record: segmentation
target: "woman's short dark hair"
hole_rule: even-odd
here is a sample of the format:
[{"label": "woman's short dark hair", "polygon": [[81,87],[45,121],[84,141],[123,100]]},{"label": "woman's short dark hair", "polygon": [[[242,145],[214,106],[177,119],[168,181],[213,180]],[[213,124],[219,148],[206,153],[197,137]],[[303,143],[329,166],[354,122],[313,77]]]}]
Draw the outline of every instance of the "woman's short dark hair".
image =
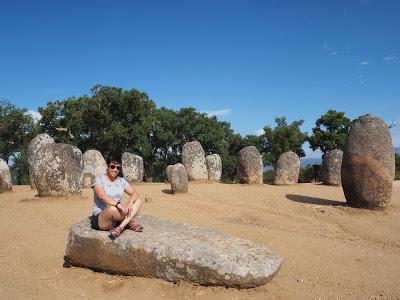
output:
[{"label": "woman's short dark hair", "polygon": [[121,156],[122,156],[120,153],[116,152],[111,152],[108,156],[106,162],[108,166],[111,162],[117,163],[121,165],[122,164],[121,160]]}]

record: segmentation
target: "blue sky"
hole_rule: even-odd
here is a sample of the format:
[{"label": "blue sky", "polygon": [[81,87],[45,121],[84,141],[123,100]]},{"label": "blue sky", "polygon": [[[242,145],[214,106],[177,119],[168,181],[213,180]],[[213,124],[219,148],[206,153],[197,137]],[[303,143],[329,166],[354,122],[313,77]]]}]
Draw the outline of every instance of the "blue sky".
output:
[{"label": "blue sky", "polygon": [[[343,111],[352,119],[367,113],[378,116],[388,123],[400,118],[400,1],[349,0],[345,1],[221,1],[52,1],[0,1],[0,98],[9,100],[19,107],[35,111],[49,101],[90,94],[90,88],[96,84],[119,86],[127,89],[136,88],[147,93],[158,105],[175,109],[191,106],[202,112],[215,113],[219,119],[230,122],[233,129],[243,135],[255,133],[266,125],[274,125],[274,117],[286,116],[289,121],[305,119],[303,130],[310,132],[317,118],[330,109]],[[394,145],[400,147],[400,125],[392,130]]]}]

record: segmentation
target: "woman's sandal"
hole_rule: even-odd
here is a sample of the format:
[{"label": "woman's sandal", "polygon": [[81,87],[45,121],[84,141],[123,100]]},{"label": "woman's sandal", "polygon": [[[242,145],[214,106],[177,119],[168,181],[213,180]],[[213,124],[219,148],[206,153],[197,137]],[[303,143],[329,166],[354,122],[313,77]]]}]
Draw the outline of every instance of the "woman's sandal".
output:
[{"label": "woman's sandal", "polygon": [[131,221],[126,225],[125,229],[129,229],[136,232],[142,232],[143,230],[143,226],[140,224],[136,222],[134,222],[133,220]]},{"label": "woman's sandal", "polygon": [[119,226],[116,227],[110,230],[110,234],[113,239],[115,239],[121,235],[121,233],[125,230]]}]

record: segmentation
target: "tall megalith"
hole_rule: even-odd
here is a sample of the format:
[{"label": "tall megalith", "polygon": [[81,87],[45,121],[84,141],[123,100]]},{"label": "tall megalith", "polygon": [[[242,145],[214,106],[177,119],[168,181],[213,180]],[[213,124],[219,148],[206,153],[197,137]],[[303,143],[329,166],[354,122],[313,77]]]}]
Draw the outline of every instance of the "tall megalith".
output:
[{"label": "tall megalith", "polygon": [[208,173],[206,164],[205,153],[201,144],[197,141],[193,141],[191,142],[185,143],[182,149],[182,163],[185,167],[190,181],[204,181],[208,180]]},{"label": "tall megalith", "polygon": [[255,146],[247,146],[240,150],[237,162],[237,173],[240,183],[251,184],[261,184],[263,181],[263,167],[261,155]]},{"label": "tall megalith", "polygon": [[391,137],[387,125],[379,118],[367,115],[359,118],[353,122],[353,126],[344,146],[341,174],[342,185],[347,203],[352,206],[356,207],[372,209],[383,209],[387,207],[390,202],[392,193],[392,184],[394,179],[395,165],[394,151]]},{"label": "tall megalith", "polygon": [[31,188],[34,189],[36,188],[35,185],[33,173],[33,166],[35,162],[36,153],[41,146],[48,144],[52,144],[54,143],[54,139],[46,133],[42,133],[33,138],[30,142],[28,146],[28,160],[29,176]]},{"label": "tall megalith", "polygon": [[36,186],[39,196],[64,196],[79,193],[82,191],[83,172],[83,164],[82,153],[77,147],[67,144],[47,144],[40,147],[37,151],[33,166],[33,174]]}]

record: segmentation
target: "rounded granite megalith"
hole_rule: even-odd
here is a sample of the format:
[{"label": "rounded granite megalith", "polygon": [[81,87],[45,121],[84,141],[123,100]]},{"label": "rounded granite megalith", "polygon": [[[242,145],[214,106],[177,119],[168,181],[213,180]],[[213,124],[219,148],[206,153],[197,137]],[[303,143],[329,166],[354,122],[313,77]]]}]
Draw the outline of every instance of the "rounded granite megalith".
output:
[{"label": "rounded granite megalith", "polygon": [[198,141],[194,141],[184,144],[182,150],[182,163],[185,167],[190,181],[204,181],[208,180],[208,173],[206,164],[205,153],[201,145]]},{"label": "rounded granite megalith", "polygon": [[263,167],[261,155],[255,146],[247,146],[239,151],[239,155],[237,163],[237,173],[240,183],[251,184],[261,184],[263,181]]},{"label": "rounded granite megalith", "polygon": [[208,179],[211,181],[220,181],[222,173],[222,162],[220,156],[217,154],[206,155],[206,161],[208,173]]},{"label": "rounded granite megalith", "polygon": [[10,170],[8,165],[4,160],[0,159],[0,193],[7,191],[11,191],[12,189],[12,182]]},{"label": "rounded granite megalith", "polygon": [[291,151],[289,151],[280,155],[277,162],[276,169],[276,173],[274,181],[274,185],[290,185],[297,184],[300,170],[300,160],[297,154]]},{"label": "rounded granite megalith", "polygon": [[83,155],[83,162],[84,166],[83,175],[83,188],[90,188],[93,183],[95,178],[106,174],[107,170],[107,166],[106,162],[101,154],[98,150],[87,150]]},{"label": "rounded granite megalith", "polygon": [[48,144],[52,144],[54,143],[54,139],[52,137],[45,133],[38,135],[31,140],[28,146],[28,160],[29,176],[31,188],[33,189],[37,188],[35,186],[33,172],[33,165],[35,161],[36,154],[39,148],[44,145]]},{"label": "rounded granite megalith", "polygon": [[277,273],[282,262],[282,258],[264,246],[253,242],[228,235],[216,230],[183,223],[174,223],[165,219],[149,216],[138,216],[134,219],[144,226],[145,230],[139,234],[129,230],[124,231],[121,236],[114,240],[110,240],[109,232],[91,229],[89,218],[70,227],[64,259],[66,265],[78,266],[114,274],[159,278],[171,282],[179,282],[183,281],[208,286],[217,286],[241,288],[250,288],[262,285],[271,279]]},{"label": "rounded granite megalith", "polygon": [[353,126],[346,142],[343,152],[343,156],[341,172],[342,187],[348,204],[355,207],[373,209],[383,209],[387,207],[390,202],[392,193],[392,184],[394,179],[395,167],[395,162],[394,151],[390,134],[387,125],[379,118],[367,115],[359,118],[353,122]]},{"label": "rounded granite megalith", "polygon": [[173,166],[173,167],[171,171],[170,179],[171,187],[173,193],[187,193],[188,191],[188,175],[185,166],[182,164],[178,163]]},{"label": "rounded granite megalith", "polygon": [[171,182],[171,173],[174,165],[168,165],[165,170],[165,175],[167,179],[168,182]]},{"label": "rounded granite megalith", "polygon": [[322,163],[321,172],[322,182],[327,185],[341,185],[341,167],[343,155],[342,151],[338,149],[333,149],[335,150],[328,151],[325,155]]},{"label": "rounded granite megalith", "polygon": [[144,171],[144,166],[142,157],[139,156],[128,152],[124,152],[121,159],[122,161],[122,171],[125,179],[130,183],[141,182],[143,181]]},{"label": "rounded granite megalith", "polygon": [[83,180],[83,164],[82,153],[77,147],[67,144],[46,144],[38,149],[33,166],[33,174],[36,186],[39,196],[68,196],[66,195],[81,193]]}]

